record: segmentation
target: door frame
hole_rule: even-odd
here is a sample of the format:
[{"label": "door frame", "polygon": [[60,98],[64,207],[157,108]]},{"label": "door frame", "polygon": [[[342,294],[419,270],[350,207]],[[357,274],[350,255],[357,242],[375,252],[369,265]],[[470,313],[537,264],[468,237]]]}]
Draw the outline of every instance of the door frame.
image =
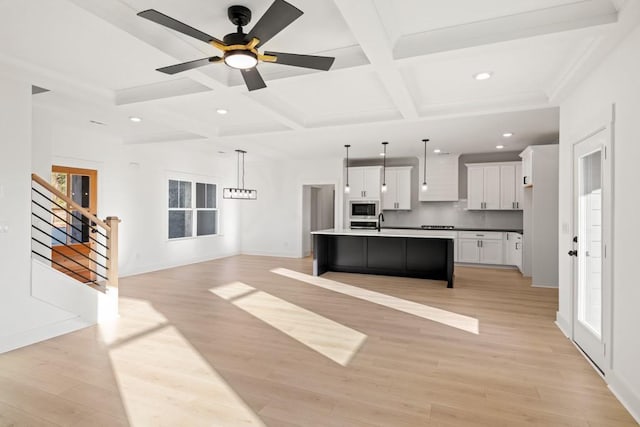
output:
[{"label": "door frame", "polygon": [[[612,338],[613,327],[612,322],[614,285],[613,262],[614,257],[613,242],[614,190],[615,186],[614,177],[615,105],[612,105],[610,121],[571,143],[571,237],[576,236],[577,219],[576,192],[580,190],[576,186],[576,176],[577,172],[575,162],[576,146],[581,143],[599,134],[603,134],[603,153],[604,157],[602,175],[602,239],[603,243],[602,280],[602,340],[604,347],[603,366],[597,366],[575,341],[575,329],[574,324],[577,313],[576,297],[577,293],[576,261],[572,258],[570,272],[571,281],[570,292],[570,337],[573,342],[595,368],[599,372],[606,377],[612,368]],[[572,249],[576,248],[571,244]],[[565,253],[560,256],[567,256]]]},{"label": "door frame", "polygon": [[[51,165],[51,174],[56,173],[65,173],[68,175],[76,175],[89,176],[90,184],[89,207],[87,208],[92,214],[97,216],[98,204],[98,171],[94,169],[88,169],[58,165]],[[61,245],[55,249],[63,254],[70,256],[74,256],[76,252],[83,244],[72,241],[64,245]],[[94,256],[90,249],[89,256],[92,260],[88,266],[90,270],[96,270],[96,266]],[[87,243],[92,250],[96,248],[94,241],[90,239]],[[96,280],[95,273],[89,272],[90,280]],[[62,271],[74,278],[78,278],[65,271]],[[52,260],[54,256],[52,252],[51,256]],[[68,180],[68,185],[72,181]],[[72,197],[69,193],[67,197]],[[66,188],[69,192],[70,187]]]}]

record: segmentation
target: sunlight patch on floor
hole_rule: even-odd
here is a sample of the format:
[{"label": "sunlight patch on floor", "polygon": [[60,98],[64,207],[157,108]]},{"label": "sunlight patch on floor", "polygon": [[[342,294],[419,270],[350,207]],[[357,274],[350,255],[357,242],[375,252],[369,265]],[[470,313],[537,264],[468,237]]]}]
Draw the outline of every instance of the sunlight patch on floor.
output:
[{"label": "sunlight patch on floor", "polygon": [[109,355],[131,426],[163,425],[216,426],[264,426],[263,422],[245,403],[189,342],[186,338],[146,301],[125,298],[121,298],[121,319],[99,327],[109,348]]},{"label": "sunlight patch on floor", "polygon": [[355,330],[284,300],[240,282],[236,282],[210,289],[212,293],[226,300],[278,330],[341,365],[346,366],[354,356],[367,338],[365,334]]},{"label": "sunlight patch on floor", "polygon": [[271,269],[271,272],[277,274],[329,290],[370,302],[452,327],[475,334],[479,334],[479,323],[478,319],[396,297],[323,278],[306,274],[283,268]]}]

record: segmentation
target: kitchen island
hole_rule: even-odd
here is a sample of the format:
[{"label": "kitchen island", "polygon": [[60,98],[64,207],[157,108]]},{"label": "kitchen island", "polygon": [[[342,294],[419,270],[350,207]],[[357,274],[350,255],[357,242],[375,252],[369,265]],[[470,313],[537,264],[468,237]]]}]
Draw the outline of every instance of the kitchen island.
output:
[{"label": "kitchen island", "polygon": [[328,271],[386,275],[421,278],[446,281],[449,288],[453,288],[454,258],[454,243],[455,233],[429,233],[429,231],[388,229],[379,231],[371,230],[330,229],[312,232],[314,240],[313,261],[313,275],[318,276]]}]

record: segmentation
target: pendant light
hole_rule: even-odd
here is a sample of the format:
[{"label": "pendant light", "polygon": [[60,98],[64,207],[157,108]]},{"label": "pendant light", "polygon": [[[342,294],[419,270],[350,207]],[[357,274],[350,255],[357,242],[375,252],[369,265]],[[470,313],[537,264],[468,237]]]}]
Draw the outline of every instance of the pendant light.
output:
[{"label": "pendant light", "polygon": [[386,142],[382,142],[383,148],[383,182],[381,188],[381,192],[385,193],[387,191],[386,178],[386,153],[387,145],[390,143]]},{"label": "pendant light", "polygon": [[423,139],[424,145],[424,157],[423,172],[423,176],[422,191],[425,192],[429,189],[428,188],[426,177],[427,151],[427,143],[430,139]]},{"label": "pendant light", "polygon": [[[245,155],[247,152],[243,150],[236,149],[237,157],[237,184],[236,188],[223,188],[223,198],[228,199],[232,199],[257,200],[257,190],[253,189],[245,189]],[[242,156],[242,186],[240,186],[240,156]]]},{"label": "pendant light", "polygon": [[347,194],[350,192],[349,179],[349,150],[350,146],[348,143],[346,146],[345,144],[346,152],[346,184],[344,188],[344,193]]}]

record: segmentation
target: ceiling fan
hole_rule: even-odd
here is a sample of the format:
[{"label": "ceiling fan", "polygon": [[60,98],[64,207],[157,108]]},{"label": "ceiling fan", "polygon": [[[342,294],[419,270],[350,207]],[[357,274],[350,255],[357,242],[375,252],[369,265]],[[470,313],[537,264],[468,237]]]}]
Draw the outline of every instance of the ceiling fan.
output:
[{"label": "ceiling fan", "polygon": [[330,57],[265,51],[262,55],[258,49],[304,13],[284,0],[275,0],[266,12],[258,21],[249,33],[245,34],[242,29],[251,21],[251,11],[247,7],[237,5],[228,7],[228,17],[233,24],[237,26],[237,31],[224,36],[222,41],[153,9],[145,10],[137,14],[142,17],[171,29],[207,43],[223,52],[222,57],[215,56],[182,63],[156,69],[167,74],[173,74],[199,67],[212,63],[223,62],[230,67],[241,71],[242,76],[247,87],[250,91],[267,87],[256,66],[261,61],[328,71],[336,58]]}]

